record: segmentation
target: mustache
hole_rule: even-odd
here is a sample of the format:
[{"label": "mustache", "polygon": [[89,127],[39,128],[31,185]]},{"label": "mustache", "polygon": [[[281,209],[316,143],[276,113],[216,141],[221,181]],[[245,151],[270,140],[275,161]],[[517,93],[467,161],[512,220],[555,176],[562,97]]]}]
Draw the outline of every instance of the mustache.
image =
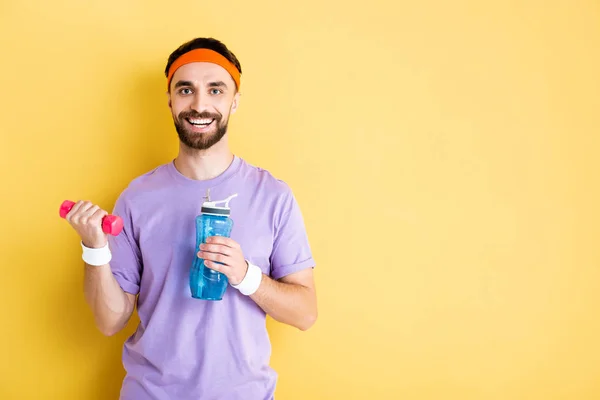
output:
[{"label": "mustache", "polygon": [[206,111],[200,112],[201,113],[191,110],[189,111],[184,111],[179,114],[179,118],[182,119],[214,119],[218,121],[222,118],[222,114],[211,113]]}]

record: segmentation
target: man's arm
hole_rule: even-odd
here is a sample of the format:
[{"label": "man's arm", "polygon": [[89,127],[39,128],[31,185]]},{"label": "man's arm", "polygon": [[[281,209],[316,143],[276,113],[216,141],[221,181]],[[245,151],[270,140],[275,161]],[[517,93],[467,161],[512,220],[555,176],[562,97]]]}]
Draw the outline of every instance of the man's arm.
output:
[{"label": "man's arm", "polygon": [[293,326],[303,331],[309,329],[315,322],[318,316],[316,293],[313,276],[313,269],[309,268],[289,275],[277,281],[264,274],[259,287],[255,293],[250,296],[264,311],[277,321]]},{"label": "man's arm", "polygon": [[104,335],[111,336],[117,333],[125,327],[133,312],[136,296],[132,294],[124,292],[114,277],[108,264],[100,266],[96,266],[85,264],[84,281],[84,290],[85,298],[93,313],[96,325]]},{"label": "man's arm", "polygon": [[[258,289],[250,297],[268,314],[276,320],[293,326],[305,331],[313,325],[317,317],[317,302],[312,267],[298,272],[290,274],[277,281],[263,274]],[[225,274],[232,285],[238,285],[244,278],[249,268],[239,244],[230,238],[222,237],[209,237],[206,244],[201,244],[197,256],[204,259],[207,267]]]},{"label": "man's arm", "polygon": [[[92,310],[97,327],[105,335],[113,335],[123,329],[133,313],[135,301],[135,296],[124,291],[114,277],[109,264],[94,266],[86,263],[84,274],[84,293],[86,301]],[[88,201],[78,201],[72,208],[65,218],[81,237],[82,244],[89,248],[102,248],[107,244],[108,238],[101,228],[102,220],[108,213],[97,206]]]}]

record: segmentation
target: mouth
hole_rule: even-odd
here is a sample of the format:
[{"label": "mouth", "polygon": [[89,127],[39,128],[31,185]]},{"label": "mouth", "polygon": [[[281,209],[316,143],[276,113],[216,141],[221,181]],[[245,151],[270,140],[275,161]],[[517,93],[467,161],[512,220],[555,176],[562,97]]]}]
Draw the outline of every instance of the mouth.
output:
[{"label": "mouth", "polygon": [[199,119],[189,118],[185,118],[186,121],[192,126],[195,131],[199,131],[202,132],[207,130],[207,129],[211,127],[215,120],[214,118],[205,118]]}]

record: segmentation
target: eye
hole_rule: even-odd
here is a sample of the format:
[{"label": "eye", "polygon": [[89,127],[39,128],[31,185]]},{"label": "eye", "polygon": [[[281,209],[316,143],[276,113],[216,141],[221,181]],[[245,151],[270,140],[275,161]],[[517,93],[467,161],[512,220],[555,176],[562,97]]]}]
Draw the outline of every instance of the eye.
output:
[{"label": "eye", "polygon": [[182,88],[179,92],[179,93],[185,95],[193,93],[191,92],[193,91],[189,88]]},{"label": "eye", "polygon": [[217,95],[223,92],[219,89],[214,88],[210,90],[210,93],[214,95]]}]

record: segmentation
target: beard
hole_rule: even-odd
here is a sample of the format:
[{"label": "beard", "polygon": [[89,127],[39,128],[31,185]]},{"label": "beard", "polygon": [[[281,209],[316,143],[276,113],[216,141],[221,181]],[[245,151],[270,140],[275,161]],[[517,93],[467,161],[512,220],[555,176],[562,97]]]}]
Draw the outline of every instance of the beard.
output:
[{"label": "beard", "polygon": [[[180,141],[188,147],[193,149],[202,150],[208,149],[220,141],[227,132],[228,123],[228,119],[223,119],[223,115],[206,112],[199,113],[192,110],[190,111],[184,111],[179,114],[178,118],[173,117],[176,130],[178,134]],[[189,120],[193,120],[210,119],[214,120],[210,123],[210,130],[203,132],[195,132]]]}]

